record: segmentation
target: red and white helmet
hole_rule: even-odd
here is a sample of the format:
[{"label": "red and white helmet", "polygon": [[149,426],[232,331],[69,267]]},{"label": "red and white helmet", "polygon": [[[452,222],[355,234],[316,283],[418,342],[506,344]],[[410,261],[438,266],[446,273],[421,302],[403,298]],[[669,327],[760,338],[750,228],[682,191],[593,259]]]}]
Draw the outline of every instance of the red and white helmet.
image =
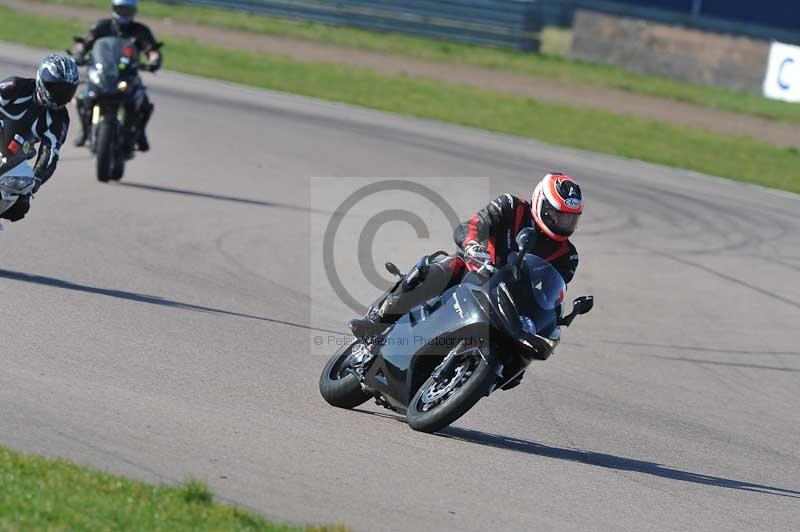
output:
[{"label": "red and white helmet", "polygon": [[536,224],[541,231],[550,238],[557,241],[565,241],[574,233],[584,206],[582,194],[579,186],[573,177],[559,173],[549,173],[538,183],[532,195],[532,214]]}]

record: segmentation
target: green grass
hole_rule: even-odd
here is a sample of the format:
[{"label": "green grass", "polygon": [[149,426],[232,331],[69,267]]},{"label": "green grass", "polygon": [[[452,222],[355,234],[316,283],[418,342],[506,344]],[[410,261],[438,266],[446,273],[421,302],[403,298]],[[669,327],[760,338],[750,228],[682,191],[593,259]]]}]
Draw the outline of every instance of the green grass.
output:
[{"label": "green grass", "polygon": [[[791,122],[800,122],[800,105],[770,100],[754,94],[709,87],[662,78],[639,75],[616,67],[567,60],[564,56],[568,52],[570,37],[568,32],[552,29],[545,30],[543,37],[543,55],[529,54],[489,47],[474,46],[439,40],[413,37],[399,34],[375,32],[308,22],[298,22],[222,9],[188,6],[146,1],[141,4],[141,14],[156,18],[168,18],[257,33],[306,39],[336,45],[345,46],[442,62],[455,62],[568,82],[620,89],[636,93],[695,104],[723,110]],[[91,6],[108,9],[108,0],[39,0],[54,3]]]},{"label": "green grass", "polygon": [[[172,40],[168,43],[167,68],[192,74],[316,97],[542,140],[552,143],[648,161],[788,190],[800,193],[800,150],[777,147],[750,139],[724,135],[603,112],[547,103],[485,91],[404,77],[381,76],[367,70],[328,64],[309,64],[263,54],[230,51],[207,47],[192,41]],[[80,26],[76,23],[21,13],[0,7],[0,16],[6,22],[3,39],[61,49]]]},{"label": "green grass", "polygon": [[247,511],[215,503],[212,494],[205,485],[197,481],[190,481],[178,486],[158,486],[141,483],[97,471],[62,460],[53,460],[15,452],[0,446],[0,530],[140,530],[144,531],[203,530],[246,530],[275,532],[306,531],[345,531],[345,527],[299,527],[271,523]]}]

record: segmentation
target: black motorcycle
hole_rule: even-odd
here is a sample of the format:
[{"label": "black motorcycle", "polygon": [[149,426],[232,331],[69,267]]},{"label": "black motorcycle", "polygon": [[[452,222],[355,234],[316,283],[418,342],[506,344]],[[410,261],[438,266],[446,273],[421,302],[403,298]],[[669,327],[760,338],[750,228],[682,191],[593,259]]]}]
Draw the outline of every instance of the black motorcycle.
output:
[{"label": "black motorcycle", "polygon": [[[548,262],[527,252],[533,248],[535,233],[527,228],[516,237],[520,252],[511,253],[507,265],[490,271],[486,267],[467,273],[460,284],[416,307],[373,337],[355,339],[334,354],[322,372],[319,387],[323,398],[333,406],[351,409],[374,397],[378,404],[405,415],[411,429],[431,433],[448,426],[468,411],[481,399],[497,389],[510,389],[533,360],[547,360],[560,342],[560,326],[569,326],[576,316],[589,312],[593,305],[592,295],[574,300],[572,313],[564,317],[559,314],[566,287],[562,277]],[[432,258],[424,257],[417,266],[399,280],[401,284],[425,271],[422,266]],[[387,262],[387,271],[399,275],[397,267]]]},{"label": "black motorcycle", "polygon": [[[88,84],[86,96],[92,108],[90,147],[96,159],[96,169],[97,179],[102,182],[122,179],[126,161],[132,159],[136,140],[138,136],[138,120],[126,116],[130,101],[139,96],[141,89],[141,82],[137,73],[147,67],[140,62],[140,51],[136,46],[134,40],[120,37],[104,37],[95,42],[88,58],[82,59],[79,63],[88,64]],[[76,42],[82,42],[81,38],[75,37]]]}]

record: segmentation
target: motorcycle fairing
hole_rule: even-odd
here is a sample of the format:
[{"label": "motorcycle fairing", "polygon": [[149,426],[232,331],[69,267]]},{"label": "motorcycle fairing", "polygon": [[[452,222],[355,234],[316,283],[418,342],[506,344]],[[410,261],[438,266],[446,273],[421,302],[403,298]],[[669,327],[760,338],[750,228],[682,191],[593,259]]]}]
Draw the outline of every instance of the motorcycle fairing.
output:
[{"label": "motorcycle fairing", "polygon": [[[558,342],[557,314],[554,310],[562,297],[565,286],[562,277],[548,264],[536,256],[527,256],[520,270],[506,264],[489,279],[473,273],[467,274],[460,284],[447,290],[441,295],[415,308],[400,318],[376,347],[377,355],[364,376],[364,384],[378,393],[398,411],[404,413],[411,398],[445,356],[462,340],[476,344],[467,346],[478,348],[488,364],[497,365],[500,386],[514,378],[534,359],[545,360]],[[506,367],[499,367],[494,347],[500,347]],[[524,332],[524,318],[537,327],[533,332]],[[520,338],[523,344],[510,342],[508,338]]]},{"label": "motorcycle fairing", "polygon": [[443,294],[414,309],[399,319],[378,347],[380,353],[365,375],[365,384],[378,392],[400,412],[405,412],[409,401],[434,369],[454,347],[464,340],[485,353],[489,354],[488,345],[492,328],[489,317],[484,313],[467,285],[462,284],[447,290]]}]

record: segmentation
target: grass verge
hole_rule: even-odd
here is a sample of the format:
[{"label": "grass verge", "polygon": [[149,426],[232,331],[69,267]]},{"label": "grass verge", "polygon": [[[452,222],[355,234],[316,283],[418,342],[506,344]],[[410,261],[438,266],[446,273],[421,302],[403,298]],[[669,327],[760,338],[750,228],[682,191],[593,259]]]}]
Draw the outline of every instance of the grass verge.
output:
[{"label": "grass verge", "polygon": [[16,452],[0,447],[0,530],[146,530],[151,531],[196,530],[246,530],[276,532],[315,531],[346,532],[345,527],[298,527],[271,523],[247,511],[215,503],[212,494],[204,484],[191,480],[179,486],[154,486],[103,473],[62,460],[46,459]]},{"label": "grass verge", "polygon": [[[641,94],[700,105],[723,110],[789,122],[800,122],[800,106],[764,98],[758,95],[682,82],[665,78],[639,75],[614,66],[594,64],[567,60],[564,56],[568,52],[569,38],[562,30],[546,29],[543,38],[543,55],[529,54],[489,47],[474,46],[446,41],[332,26],[310,22],[298,22],[232,10],[171,4],[150,1],[141,4],[141,13],[146,16],[163,19],[167,18],[256,33],[305,39],[326,43],[441,62],[456,62],[567,82],[619,89]],[[87,6],[108,9],[108,0],[37,0],[52,3]]]},{"label": "grass verge", "polygon": [[[552,143],[678,167],[800,193],[800,150],[773,146],[750,139],[724,135],[603,112],[547,103],[480,90],[409,78],[380,76],[370,71],[328,64],[307,64],[267,55],[228,51],[204,46],[196,42],[173,40],[168,43],[167,65],[172,69],[192,74],[363,106],[547,141]],[[22,13],[0,7],[0,16],[6,23],[5,39],[26,44],[62,49],[82,26],[74,22]]]}]

